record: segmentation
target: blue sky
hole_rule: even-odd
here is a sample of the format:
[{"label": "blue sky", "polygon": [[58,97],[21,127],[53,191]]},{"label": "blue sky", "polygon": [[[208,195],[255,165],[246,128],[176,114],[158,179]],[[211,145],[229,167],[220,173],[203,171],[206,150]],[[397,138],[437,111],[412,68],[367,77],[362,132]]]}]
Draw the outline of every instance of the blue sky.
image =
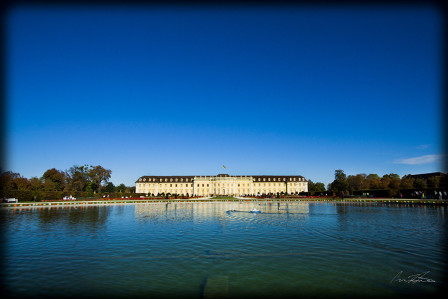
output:
[{"label": "blue sky", "polygon": [[338,6],[217,7],[195,6],[168,7],[158,6],[127,7],[101,6],[81,7],[22,6],[13,8],[7,17],[6,75],[7,121],[7,168],[26,177],[41,176],[49,167],[64,170],[74,165],[99,165],[112,170],[112,183],[131,185],[141,175],[215,175],[223,172],[236,175],[263,174],[294,174],[327,184],[333,180],[335,169],[343,169],[346,174],[369,173],[400,175],[442,171],[441,113],[442,99],[442,19],[438,11],[430,7],[394,6]]}]

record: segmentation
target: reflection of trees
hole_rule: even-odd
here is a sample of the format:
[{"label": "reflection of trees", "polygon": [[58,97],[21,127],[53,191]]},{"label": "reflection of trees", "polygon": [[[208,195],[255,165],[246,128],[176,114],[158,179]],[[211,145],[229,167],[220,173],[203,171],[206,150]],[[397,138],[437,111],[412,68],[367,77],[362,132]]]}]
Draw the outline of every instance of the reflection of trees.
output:
[{"label": "reflection of trees", "polygon": [[337,216],[337,222],[341,229],[346,229],[348,225],[348,219],[349,215],[348,214],[348,210],[346,205],[342,203],[336,203],[335,205]]},{"label": "reflection of trees", "polygon": [[[354,225],[353,219],[354,215],[365,217],[369,216],[376,213],[382,213],[381,209],[371,209],[376,206],[370,203],[358,202],[348,202],[344,203],[335,203],[335,207],[337,214],[337,219],[339,224],[341,228],[346,228]],[[365,216],[362,215],[365,214]]]},{"label": "reflection of trees", "polygon": [[65,226],[71,230],[88,230],[93,231],[97,230],[105,225],[110,209],[106,206],[93,206],[89,207],[63,207],[43,208],[42,210],[38,211],[39,225],[46,227],[61,226]]},{"label": "reflection of trees", "polygon": [[338,215],[342,214],[346,214],[348,213],[347,209],[347,205],[343,203],[342,204],[340,203],[336,203],[335,205],[336,211]]}]

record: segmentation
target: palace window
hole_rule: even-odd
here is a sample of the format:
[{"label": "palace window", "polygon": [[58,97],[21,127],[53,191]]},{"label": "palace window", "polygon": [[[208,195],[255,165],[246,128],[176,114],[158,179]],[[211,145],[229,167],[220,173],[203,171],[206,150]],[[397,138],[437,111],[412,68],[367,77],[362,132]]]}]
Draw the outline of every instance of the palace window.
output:
[{"label": "palace window", "polygon": [[172,184],[170,184],[170,187],[172,187]]}]

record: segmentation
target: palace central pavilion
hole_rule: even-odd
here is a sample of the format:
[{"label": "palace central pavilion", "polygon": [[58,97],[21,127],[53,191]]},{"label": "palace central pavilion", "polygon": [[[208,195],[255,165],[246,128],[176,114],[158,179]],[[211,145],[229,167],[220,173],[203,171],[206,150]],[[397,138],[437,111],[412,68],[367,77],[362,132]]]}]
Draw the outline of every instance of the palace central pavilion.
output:
[{"label": "palace central pavilion", "polygon": [[301,192],[308,192],[308,182],[303,176],[291,175],[275,175],[231,176],[227,174],[220,174],[216,176],[142,176],[136,182],[136,193],[152,194],[156,195],[169,193],[172,194],[200,196],[223,195],[235,196],[248,195],[255,195],[284,193],[289,194],[297,194]]}]

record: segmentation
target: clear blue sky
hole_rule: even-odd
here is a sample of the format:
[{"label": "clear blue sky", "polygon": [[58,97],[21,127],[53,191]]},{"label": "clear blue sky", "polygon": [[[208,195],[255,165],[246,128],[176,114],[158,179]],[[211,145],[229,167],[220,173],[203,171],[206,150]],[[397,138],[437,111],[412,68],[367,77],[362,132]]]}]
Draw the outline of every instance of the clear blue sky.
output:
[{"label": "clear blue sky", "polygon": [[26,177],[41,176],[49,167],[64,170],[74,165],[99,165],[112,170],[112,183],[131,185],[142,175],[213,175],[224,173],[239,175],[260,174],[294,174],[327,184],[333,180],[335,169],[343,169],[346,174],[369,173],[401,175],[441,171],[442,143],[442,17],[432,7],[392,6],[385,8],[365,6],[221,7],[192,6],[172,7],[80,7],[22,6],[12,10],[7,20],[7,168]]}]

